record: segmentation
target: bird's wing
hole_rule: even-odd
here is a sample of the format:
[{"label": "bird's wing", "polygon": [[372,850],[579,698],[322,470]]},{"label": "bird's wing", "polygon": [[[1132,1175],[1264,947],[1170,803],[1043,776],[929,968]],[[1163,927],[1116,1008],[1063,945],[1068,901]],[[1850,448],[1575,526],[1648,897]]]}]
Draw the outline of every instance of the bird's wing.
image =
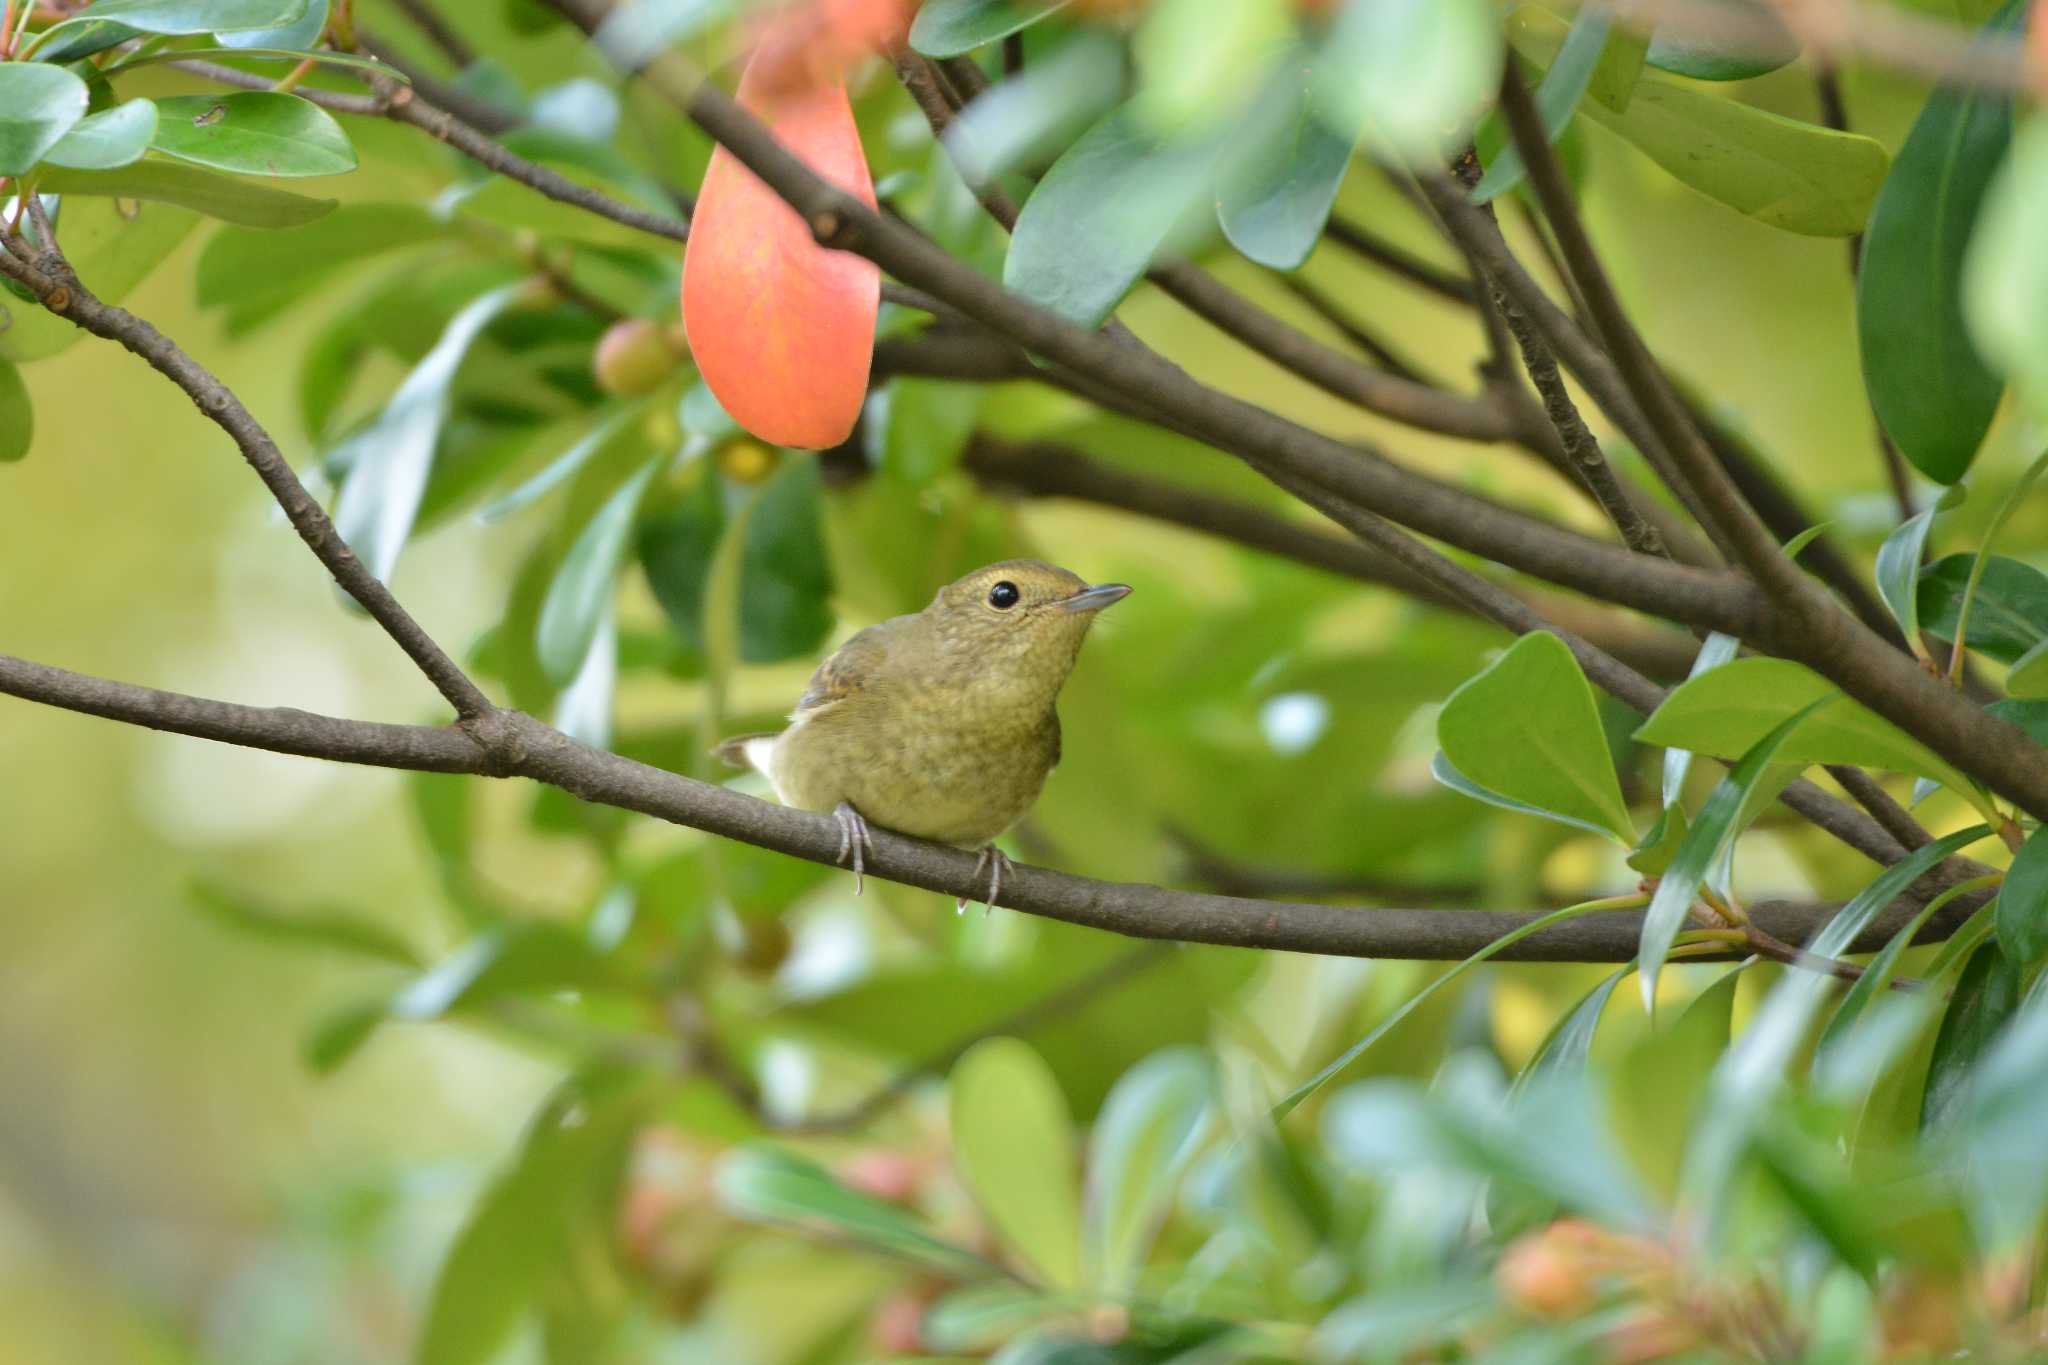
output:
[{"label": "bird's wing", "polygon": [[793,720],[861,694],[873,686],[886,660],[891,636],[899,629],[898,622],[909,618],[895,618],[866,628],[852,636],[814,672],[792,715]]}]

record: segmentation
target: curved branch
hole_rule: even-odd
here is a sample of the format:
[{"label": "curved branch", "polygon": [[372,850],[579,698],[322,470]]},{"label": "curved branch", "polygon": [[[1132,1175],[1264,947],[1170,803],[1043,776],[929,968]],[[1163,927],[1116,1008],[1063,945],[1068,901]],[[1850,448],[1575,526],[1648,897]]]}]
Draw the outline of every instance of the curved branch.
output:
[{"label": "curved branch", "polygon": [[[832,818],[773,804],[583,745],[523,713],[498,710],[477,738],[455,728],[379,724],[199,698],[92,677],[0,654],[0,693],[163,731],[278,752],[400,769],[531,778],[582,798],[827,865],[837,865],[840,835]],[[1330,955],[1460,961],[1544,912],[1365,908],[1251,899],[1095,880],[1019,863],[1005,878],[997,903],[1011,909],[1133,937]],[[876,828],[866,874],[952,896],[981,897],[986,882],[972,854]],[[1504,960],[1621,962],[1638,952],[1639,912],[1589,915],[1531,936],[1497,955]],[[1751,918],[1779,939],[1797,943],[1811,936],[1835,909],[1833,905],[1777,901],[1750,906]],[[1907,921],[1915,907],[1902,897],[1851,951],[1875,949]],[[1955,926],[1945,920],[1931,931],[1938,936]]]},{"label": "curved branch", "polygon": [[[151,324],[119,307],[105,303],[87,289],[53,244],[28,259],[0,250],[0,271],[31,290],[46,308],[89,332],[122,345],[182,389],[202,414],[226,432],[273,496],[300,537],[334,578],[407,654],[466,722],[489,716],[494,709],[489,699],[418,623],[345,542],[322,507],[305,488],[266,431],[230,389]],[[33,250],[17,237],[17,250]]]}]

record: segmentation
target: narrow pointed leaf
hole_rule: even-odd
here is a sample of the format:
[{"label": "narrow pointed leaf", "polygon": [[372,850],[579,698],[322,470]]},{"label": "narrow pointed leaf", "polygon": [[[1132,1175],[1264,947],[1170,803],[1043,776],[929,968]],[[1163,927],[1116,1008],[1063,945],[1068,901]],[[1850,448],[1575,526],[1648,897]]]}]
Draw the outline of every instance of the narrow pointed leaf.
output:
[{"label": "narrow pointed leaf", "polygon": [[589,520],[572,545],[545,597],[537,627],[537,656],[549,679],[566,685],[582,667],[616,589],[618,573],[626,559],[641,498],[659,465],[650,460],[626,481]]},{"label": "narrow pointed leaf", "polygon": [[1591,1049],[1603,1012],[1615,989],[1636,967],[1630,962],[1609,975],[1591,989],[1553,1028],[1517,1076],[1514,1084],[1517,1089],[1550,1075],[1571,1073],[1583,1075],[1587,1067]]},{"label": "narrow pointed leaf", "polygon": [[1929,633],[1951,642],[1957,633],[1966,592],[1970,597],[1966,645],[2003,663],[2013,664],[2048,638],[2048,575],[2024,562],[1997,555],[1987,556],[1973,594],[1968,587],[1976,556],[1957,553],[1927,566],[1920,576],[1916,600],[1921,625]]},{"label": "narrow pointed leaf", "polygon": [[989,1265],[974,1253],[940,1239],[904,1211],[840,1185],[826,1170],[797,1155],[768,1146],[749,1146],[735,1150],[719,1165],[714,1180],[722,1204],[743,1217],[782,1224],[817,1227],[889,1253],[927,1264],[945,1273],[975,1277],[988,1273]]},{"label": "narrow pointed leaf", "polygon": [[1975,1067],[2020,1005],[2022,975],[1996,943],[1983,943],[1972,953],[1956,985],[1936,1039],[1922,1098],[1921,1131],[1938,1133],[1950,1126],[1966,1103]]},{"label": "narrow pointed leaf", "polygon": [[1134,1290],[1146,1257],[1171,1204],[1179,1182],[1210,1130],[1218,1094],[1213,1066],[1200,1050],[1178,1047],[1152,1055],[1126,1073],[1111,1090],[1090,1132],[1084,1232],[1088,1283],[1116,1295]]},{"label": "narrow pointed leaf", "polygon": [[[1740,650],[1740,640],[1723,632],[1711,632],[1701,644],[1687,678],[1696,678],[1734,659]],[[1661,803],[1668,808],[1679,800],[1693,759],[1692,750],[1676,747],[1668,747],[1663,760],[1660,793]]]},{"label": "narrow pointed leaf", "polygon": [[[1785,742],[1816,711],[1839,698],[1832,692],[1803,706],[1750,748],[1709,796],[1656,889],[1644,918],[1639,959],[1645,1008],[1654,1013],[1657,980],[1675,938],[1710,869],[1725,846],[1739,832],[1738,823],[1752,790],[1762,782]],[[1727,672],[1729,664],[1708,677]]]},{"label": "narrow pointed leaf", "polygon": [[[1553,141],[1563,132],[1586,93],[1608,41],[1613,17],[1603,6],[1589,5],[1580,10],[1555,58],[1545,72],[1534,96],[1546,138]],[[1527,173],[1518,149],[1510,141],[1491,162],[1472,194],[1473,202],[1486,203],[1517,186]]]},{"label": "narrow pointed leaf", "polygon": [[12,62],[0,64],[0,175],[20,175],[34,167],[86,114],[90,95],[83,80],[64,68],[38,63]]},{"label": "narrow pointed leaf", "polygon": [[2036,829],[2015,855],[1999,895],[1996,916],[1998,943],[2013,965],[2024,972],[2048,956],[2048,836],[2043,835],[2044,826]]},{"label": "narrow pointed leaf", "polygon": [[1875,558],[1875,578],[1877,589],[1908,642],[1919,652],[1918,582],[1926,541],[1938,509],[1931,507],[1908,519],[1887,536]]}]

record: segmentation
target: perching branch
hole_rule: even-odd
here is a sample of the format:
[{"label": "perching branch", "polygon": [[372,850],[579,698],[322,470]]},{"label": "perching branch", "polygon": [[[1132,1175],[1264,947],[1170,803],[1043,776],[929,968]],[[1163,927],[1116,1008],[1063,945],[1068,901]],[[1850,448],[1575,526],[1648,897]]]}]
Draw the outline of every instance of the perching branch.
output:
[{"label": "perching branch", "polygon": [[[624,809],[823,864],[836,865],[840,834],[831,818],[770,803],[583,745],[523,713],[501,710],[471,732],[445,727],[378,724],[200,698],[105,680],[0,654],[0,693],[158,730],[278,752],[397,769],[527,778],[557,787],[588,802]],[[1541,912],[1365,908],[1249,899],[1094,880],[1018,863],[1005,877],[998,905],[1132,937],[1345,956],[1461,960]],[[973,854],[876,829],[866,873],[951,896],[979,897],[987,885]],[[1497,955],[1504,960],[1621,962],[1638,952],[1640,914],[1618,912],[1583,917],[1533,935]],[[1837,907],[1812,903],[1766,902],[1750,907],[1751,918],[1780,939],[1799,943],[1812,935]],[[1903,897],[1852,950],[1871,951],[1906,922],[1914,905]],[[1945,922],[1929,930],[1936,937],[1954,927]]]}]

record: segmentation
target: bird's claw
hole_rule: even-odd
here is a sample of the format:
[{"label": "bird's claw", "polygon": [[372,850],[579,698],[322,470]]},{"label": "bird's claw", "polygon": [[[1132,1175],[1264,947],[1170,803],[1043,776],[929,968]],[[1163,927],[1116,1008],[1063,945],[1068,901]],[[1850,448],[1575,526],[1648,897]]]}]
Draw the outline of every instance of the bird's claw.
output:
[{"label": "bird's claw", "polygon": [[865,855],[872,855],[873,847],[870,831],[866,821],[851,803],[842,801],[834,809],[833,818],[840,832],[837,860],[843,866],[849,867],[854,876],[856,896],[863,894]]},{"label": "bird's claw", "polygon": [[[979,879],[985,866],[989,871],[988,893],[984,899],[985,911],[993,908],[994,901],[1000,897],[1004,874],[1014,866],[1010,858],[994,845],[990,844],[984,846],[979,853],[973,876]],[[956,898],[956,911],[963,912],[970,901],[970,897],[960,896]]]}]

